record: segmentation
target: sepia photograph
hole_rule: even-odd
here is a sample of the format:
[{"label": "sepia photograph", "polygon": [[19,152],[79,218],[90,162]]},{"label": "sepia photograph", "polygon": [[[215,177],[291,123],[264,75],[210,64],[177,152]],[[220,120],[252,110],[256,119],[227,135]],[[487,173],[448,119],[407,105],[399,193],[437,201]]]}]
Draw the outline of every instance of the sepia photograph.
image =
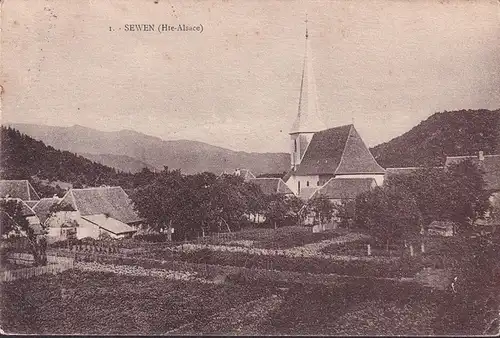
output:
[{"label": "sepia photograph", "polygon": [[500,1],[494,0],[37,0],[0,0],[0,332],[5,335],[273,336],[500,336]]}]

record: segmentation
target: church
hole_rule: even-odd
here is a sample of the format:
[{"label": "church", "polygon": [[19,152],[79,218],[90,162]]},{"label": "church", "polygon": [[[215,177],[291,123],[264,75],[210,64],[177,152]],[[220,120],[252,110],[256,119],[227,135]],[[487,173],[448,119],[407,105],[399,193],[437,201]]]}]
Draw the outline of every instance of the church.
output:
[{"label": "church", "polygon": [[[383,185],[385,170],[377,162],[355,128],[353,124],[328,129],[319,118],[316,87],[312,63],[311,49],[309,35],[306,26],[306,42],[298,108],[298,113],[290,131],[291,149],[291,165],[290,170],[283,179],[294,194],[304,199],[308,199],[318,192],[323,191],[325,197],[335,199],[334,197],[343,196],[344,191],[336,191],[348,185],[354,191],[363,191],[370,187]],[[350,195],[345,198],[352,198]]]}]

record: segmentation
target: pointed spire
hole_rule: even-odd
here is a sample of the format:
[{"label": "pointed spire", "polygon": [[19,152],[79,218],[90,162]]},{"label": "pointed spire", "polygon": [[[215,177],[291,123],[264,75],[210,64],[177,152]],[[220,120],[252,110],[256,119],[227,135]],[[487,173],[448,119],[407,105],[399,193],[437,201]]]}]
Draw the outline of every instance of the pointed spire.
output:
[{"label": "pointed spire", "polygon": [[322,121],[318,116],[318,110],[316,86],[312,64],[312,57],[308,29],[308,21],[306,15],[306,31],[305,35],[306,39],[305,51],[299,101],[298,112],[295,122],[293,124],[290,134],[305,132],[317,132],[326,129],[326,127]]}]

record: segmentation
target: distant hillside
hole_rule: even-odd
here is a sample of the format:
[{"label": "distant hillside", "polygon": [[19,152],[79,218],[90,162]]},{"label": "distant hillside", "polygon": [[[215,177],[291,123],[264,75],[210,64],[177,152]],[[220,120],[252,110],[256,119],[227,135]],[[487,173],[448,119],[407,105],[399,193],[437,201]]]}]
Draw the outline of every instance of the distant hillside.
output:
[{"label": "distant hillside", "polygon": [[[95,154],[124,155],[160,169],[167,165],[170,169],[180,169],[184,173],[189,174],[199,172],[208,171],[218,174],[223,171],[231,172],[236,168],[249,168],[254,174],[283,172],[289,169],[289,155],[285,153],[251,153],[234,151],[200,142],[183,140],[167,141],[130,130],[124,130],[117,132],[104,132],[76,125],[71,127],[61,127],[27,124],[9,124],[14,128],[57,149],[66,150],[76,153]],[[131,167],[129,171],[133,171]]]},{"label": "distant hillside", "polygon": [[445,160],[446,156],[473,155],[482,150],[486,154],[500,154],[500,110],[491,111],[487,110],[460,110],[462,111],[436,113],[406,133],[386,143],[381,144],[371,149],[373,155],[382,167],[400,167],[426,165],[443,165]]},{"label": "distant hillside", "polygon": [[143,168],[147,168],[153,171],[154,167],[146,163],[131,157],[124,155],[98,154],[80,153],[80,155],[93,161],[93,162],[100,163],[107,166],[112,167],[120,171],[133,173],[140,172]]},{"label": "distant hillside", "polygon": [[45,145],[42,141],[38,141],[28,136],[22,134],[18,131],[10,128],[1,127],[0,168],[0,177],[3,179],[28,179],[35,178],[33,182],[44,182],[48,185],[52,182],[68,182],[76,187],[87,186],[98,186],[103,184],[110,185],[119,185],[128,186],[134,177],[130,174],[118,172],[113,168],[108,167],[101,164],[95,163],[90,160],[67,151],[61,151]]}]

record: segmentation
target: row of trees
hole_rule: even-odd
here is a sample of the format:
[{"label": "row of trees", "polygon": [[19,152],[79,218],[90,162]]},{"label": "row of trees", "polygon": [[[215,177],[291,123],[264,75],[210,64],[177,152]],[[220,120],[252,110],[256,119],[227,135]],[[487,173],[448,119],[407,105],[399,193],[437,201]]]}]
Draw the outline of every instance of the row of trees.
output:
[{"label": "row of trees", "polygon": [[447,220],[456,225],[455,232],[469,228],[478,219],[483,218],[490,207],[489,194],[485,189],[485,184],[481,170],[468,160],[448,167],[446,170],[433,168],[421,169],[407,175],[401,175],[388,178],[382,187],[378,187],[372,191],[361,194],[356,198],[354,220],[357,225],[366,229],[376,237],[387,242],[393,239],[397,239],[408,233],[418,233],[424,225],[428,225],[434,220]]},{"label": "row of trees", "polygon": [[211,173],[206,172],[192,175],[184,175],[178,170],[172,171],[165,167],[162,172],[150,176],[149,181],[134,189],[130,190],[130,195],[139,213],[153,230],[164,231],[171,227],[175,228],[174,237],[181,238],[189,238],[198,233],[239,230],[252,216],[258,215],[264,217],[267,224],[274,226],[281,226],[285,224],[296,224],[299,220],[299,212],[303,205],[302,201],[295,197],[287,197],[278,194],[270,195],[265,195],[257,185],[244,181],[241,177],[233,175],[223,175],[218,177]]}]

